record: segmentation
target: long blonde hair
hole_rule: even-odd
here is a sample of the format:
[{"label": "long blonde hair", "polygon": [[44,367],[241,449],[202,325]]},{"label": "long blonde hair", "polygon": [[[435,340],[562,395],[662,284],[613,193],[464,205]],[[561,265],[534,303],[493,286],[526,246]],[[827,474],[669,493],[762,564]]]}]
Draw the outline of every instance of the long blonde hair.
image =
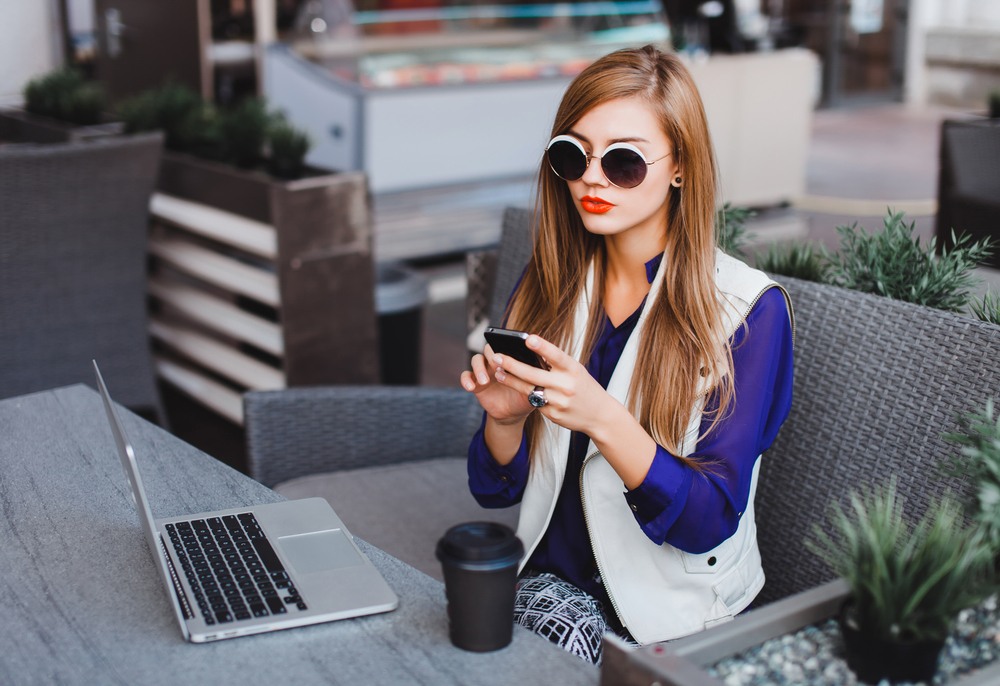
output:
[{"label": "long blonde hair", "polygon": [[[714,277],[717,174],[708,127],[700,96],[690,74],[676,55],[649,46],[616,51],[594,62],[574,79],[561,100],[550,135],[566,134],[592,107],[621,98],[639,98],[653,110],[672,144],[683,181],[682,188],[670,190],[663,283],[646,319],[633,375],[628,407],[652,437],[677,456],[707,378],[719,402],[711,411],[713,427],[732,401],[732,356],[721,329],[722,307],[717,297]],[[507,311],[508,326],[537,333],[566,350],[572,335],[572,313],[583,288],[589,264],[596,260],[594,289],[582,360],[588,360],[602,325],[604,240],[586,231],[565,182],[554,175],[543,158],[540,168],[534,223],[535,236],[531,260]]]}]

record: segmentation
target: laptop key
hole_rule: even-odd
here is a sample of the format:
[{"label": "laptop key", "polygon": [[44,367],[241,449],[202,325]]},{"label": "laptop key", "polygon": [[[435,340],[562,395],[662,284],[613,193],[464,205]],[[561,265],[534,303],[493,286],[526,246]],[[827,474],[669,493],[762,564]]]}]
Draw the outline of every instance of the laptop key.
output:
[{"label": "laptop key", "polygon": [[260,537],[250,539],[268,572],[275,572],[284,571],[284,568],[273,548],[266,538]]},{"label": "laptop key", "polygon": [[287,612],[280,598],[276,597],[266,597],[265,599],[272,614],[282,614]]},{"label": "laptop key", "polygon": [[260,617],[267,616],[269,613],[267,609],[264,605],[260,604],[251,604],[250,608],[252,613],[256,617]]}]

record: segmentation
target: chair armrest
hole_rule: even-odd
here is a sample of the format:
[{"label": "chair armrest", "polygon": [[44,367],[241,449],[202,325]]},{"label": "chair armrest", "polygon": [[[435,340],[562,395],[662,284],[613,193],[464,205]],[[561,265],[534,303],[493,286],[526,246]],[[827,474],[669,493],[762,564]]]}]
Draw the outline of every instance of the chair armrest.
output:
[{"label": "chair armrest", "polygon": [[435,457],[465,455],[471,438],[481,420],[481,408],[472,395],[459,388],[368,386],[298,387],[274,391],[254,391],[244,394],[244,415],[249,475],[268,486],[300,476],[322,472],[398,463]]}]

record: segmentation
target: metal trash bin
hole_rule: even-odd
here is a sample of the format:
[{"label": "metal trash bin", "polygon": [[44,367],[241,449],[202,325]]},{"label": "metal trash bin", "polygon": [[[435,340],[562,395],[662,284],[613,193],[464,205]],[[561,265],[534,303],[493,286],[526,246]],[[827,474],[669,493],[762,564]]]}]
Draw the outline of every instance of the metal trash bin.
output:
[{"label": "metal trash bin", "polygon": [[397,263],[377,264],[375,301],[379,341],[380,383],[387,385],[416,385],[420,384],[421,364],[423,311],[429,296],[427,279],[417,271]]}]

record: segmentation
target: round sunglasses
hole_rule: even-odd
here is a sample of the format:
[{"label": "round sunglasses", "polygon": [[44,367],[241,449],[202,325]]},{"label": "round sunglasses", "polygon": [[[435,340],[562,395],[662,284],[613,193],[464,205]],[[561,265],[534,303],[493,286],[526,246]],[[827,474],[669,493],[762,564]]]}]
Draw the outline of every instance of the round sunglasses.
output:
[{"label": "round sunglasses", "polygon": [[622,142],[614,143],[606,148],[602,156],[588,155],[579,141],[572,136],[560,135],[553,138],[546,147],[546,156],[550,167],[557,176],[567,181],[574,181],[580,179],[586,171],[592,159],[600,159],[601,168],[608,181],[615,186],[625,189],[633,188],[641,184],[646,177],[649,166],[671,155],[670,153],[648,162],[641,151],[631,144]]}]

